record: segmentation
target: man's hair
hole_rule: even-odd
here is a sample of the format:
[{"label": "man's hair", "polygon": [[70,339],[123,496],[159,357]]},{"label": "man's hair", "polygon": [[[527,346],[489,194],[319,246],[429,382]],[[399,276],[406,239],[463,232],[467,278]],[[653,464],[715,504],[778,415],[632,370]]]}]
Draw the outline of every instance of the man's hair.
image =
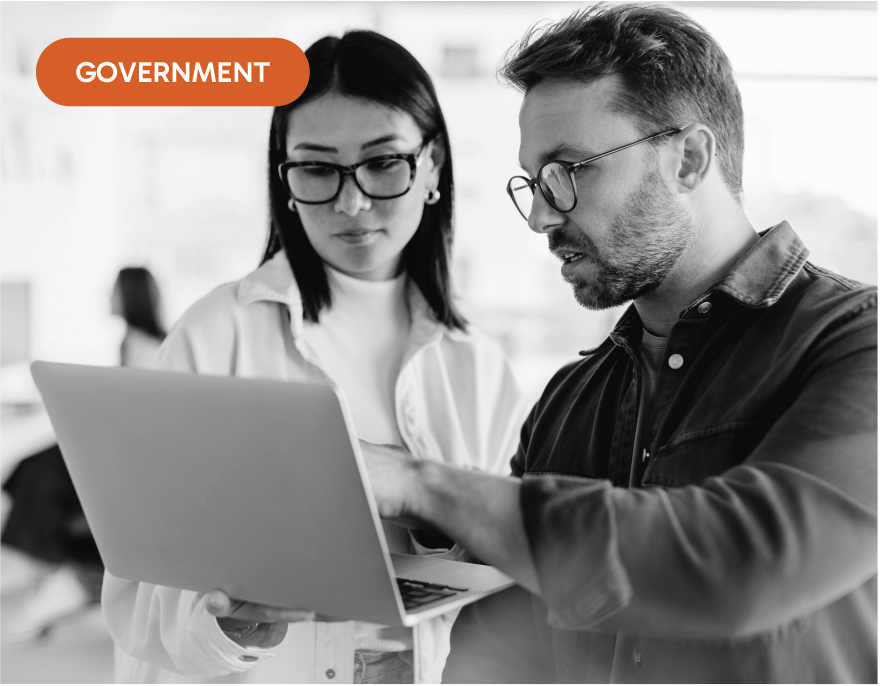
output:
[{"label": "man's hair", "polygon": [[630,116],[645,135],[698,122],[706,125],[715,134],[720,170],[726,185],[734,196],[741,201],[744,140],[741,99],[730,62],[719,45],[703,27],[679,11],[664,6],[629,4],[595,6],[581,10],[554,24],[532,26],[522,39],[508,50],[499,69],[500,77],[525,94],[546,78],[566,78],[588,83],[607,75],[617,75],[622,86],[612,106],[617,111]]}]

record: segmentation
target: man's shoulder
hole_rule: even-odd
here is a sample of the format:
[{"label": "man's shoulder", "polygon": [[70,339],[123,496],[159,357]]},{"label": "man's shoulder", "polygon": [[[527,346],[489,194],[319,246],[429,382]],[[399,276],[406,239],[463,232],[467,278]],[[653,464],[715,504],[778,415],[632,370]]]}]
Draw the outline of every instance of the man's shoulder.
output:
[{"label": "man's shoulder", "polygon": [[836,326],[845,321],[860,320],[867,325],[872,321],[876,321],[877,307],[877,286],[860,282],[809,262],[806,262],[797,278],[793,281],[777,305],[770,309],[782,316],[786,316],[814,330]]}]

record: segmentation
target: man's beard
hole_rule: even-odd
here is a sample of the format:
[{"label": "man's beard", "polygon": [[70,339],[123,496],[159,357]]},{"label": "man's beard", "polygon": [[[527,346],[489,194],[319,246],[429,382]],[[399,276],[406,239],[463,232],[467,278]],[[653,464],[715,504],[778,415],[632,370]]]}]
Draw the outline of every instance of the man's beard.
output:
[{"label": "man's beard", "polygon": [[601,252],[593,241],[586,234],[568,227],[556,230],[548,236],[550,250],[563,246],[584,253],[583,259],[592,261],[596,274],[589,281],[575,273],[565,278],[572,286],[575,298],[580,305],[588,309],[599,310],[616,307],[651,292],[661,284],[683,253],[694,233],[693,224],[688,214],[676,204],[672,195],[662,183],[655,164],[647,168],[639,186],[628,200],[625,208],[614,220],[608,233],[608,242]]}]

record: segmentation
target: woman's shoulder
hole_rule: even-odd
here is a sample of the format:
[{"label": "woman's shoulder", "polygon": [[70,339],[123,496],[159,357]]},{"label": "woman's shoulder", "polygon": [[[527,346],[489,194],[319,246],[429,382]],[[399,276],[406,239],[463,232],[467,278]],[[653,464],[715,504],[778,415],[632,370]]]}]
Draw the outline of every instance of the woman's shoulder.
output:
[{"label": "woman's shoulder", "polygon": [[501,345],[493,338],[481,329],[476,327],[472,324],[468,324],[465,330],[453,328],[444,327],[444,333],[443,340],[448,342],[450,346],[459,346],[473,350],[494,349],[501,350]]},{"label": "woman's shoulder", "polygon": [[237,298],[237,282],[231,282],[217,287],[191,305],[179,318],[167,336],[157,356],[157,368],[209,373],[227,373],[241,328],[238,323],[243,309]]},{"label": "woman's shoulder", "polygon": [[180,317],[174,328],[188,330],[214,329],[218,327],[228,326],[238,318],[243,308],[238,299],[238,292],[241,280],[231,282],[218,286],[189,306]]},{"label": "woman's shoulder", "polygon": [[478,371],[493,367],[508,367],[509,363],[506,353],[500,343],[494,338],[475,326],[469,324],[465,331],[443,327],[443,334],[440,338],[439,347],[445,357],[450,357],[464,364],[475,367]]}]

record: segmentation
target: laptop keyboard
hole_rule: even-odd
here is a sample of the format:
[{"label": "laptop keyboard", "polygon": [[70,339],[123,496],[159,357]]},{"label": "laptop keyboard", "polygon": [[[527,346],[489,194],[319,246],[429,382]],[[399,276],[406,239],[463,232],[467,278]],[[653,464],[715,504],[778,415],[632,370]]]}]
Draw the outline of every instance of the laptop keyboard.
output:
[{"label": "laptop keyboard", "polygon": [[401,578],[397,578],[398,586],[406,611],[432,602],[468,591],[468,589]]}]

